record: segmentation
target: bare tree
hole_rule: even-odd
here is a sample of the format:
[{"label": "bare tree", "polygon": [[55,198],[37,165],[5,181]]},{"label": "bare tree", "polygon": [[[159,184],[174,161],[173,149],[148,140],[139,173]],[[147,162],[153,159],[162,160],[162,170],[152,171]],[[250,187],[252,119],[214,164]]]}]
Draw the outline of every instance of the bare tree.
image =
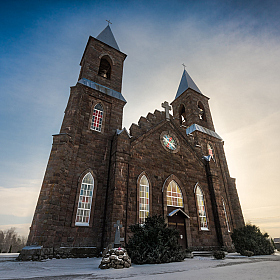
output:
[{"label": "bare tree", "polygon": [[0,253],[3,251],[4,241],[5,236],[3,231],[1,229],[0,232]]},{"label": "bare tree", "polygon": [[11,253],[18,252],[25,246],[27,239],[26,237],[19,236],[14,227],[11,228],[5,231],[0,230],[0,252],[5,253]]}]

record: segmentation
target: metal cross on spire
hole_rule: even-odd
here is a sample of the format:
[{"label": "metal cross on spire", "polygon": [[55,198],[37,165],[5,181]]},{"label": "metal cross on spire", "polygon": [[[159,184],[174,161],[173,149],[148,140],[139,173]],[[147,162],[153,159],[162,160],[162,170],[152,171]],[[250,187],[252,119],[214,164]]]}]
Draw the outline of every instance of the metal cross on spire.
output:
[{"label": "metal cross on spire", "polygon": [[108,23],[108,27],[110,23],[111,24],[113,24],[109,21],[111,20],[106,20]]},{"label": "metal cross on spire", "polygon": [[170,107],[167,101],[166,101],[160,105],[165,109],[166,119],[169,120],[170,120],[169,110],[170,112],[171,108],[171,105]]},{"label": "metal cross on spire", "polygon": [[183,65],[185,71],[186,66],[183,62],[182,66]]}]

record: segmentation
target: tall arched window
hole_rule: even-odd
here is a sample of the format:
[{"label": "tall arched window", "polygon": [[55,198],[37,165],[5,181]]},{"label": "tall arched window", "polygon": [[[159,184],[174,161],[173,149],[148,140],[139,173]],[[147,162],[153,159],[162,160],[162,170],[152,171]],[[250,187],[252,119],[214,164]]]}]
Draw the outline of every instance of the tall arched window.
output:
[{"label": "tall arched window", "polygon": [[96,131],[101,132],[103,116],[103,108],[101,104],[99,103],[95,105],[93,114],[92,118],[91,129]]},{"label": "tall arched window", "polygon": [[167,206],[182,207],[183,207],[183,197],[180,189],[177,183],[173,180],[168,184],[167,191]]},{"label": "tall arched window", "polygon": [[222,197],[223,208],[225,216],[226,223],[227,225],[228,232],[230,232],[230,230],[228,218],[226,208],[226,206],[223,198]]},{"label": "tall arched window", "polygon": [[208,155],[212,156],[214,159],[214,151],[213,147],[211,143],[207,143],[207,145]]},{"label": "tall arched window", "polygon": [[147,177],[144,175],[142,175],[142,176],[139,183],[139,200],[140,198],[139,205],[139,223],[142,224],[144,223],[146,218],[149,214],[149,183]]},{"label": "tall arched window", "polygon": [[199,220],[200,229],[203,230],[208,230],[207,216],[206,213],[205,201],[203,193],[200,187],[197,184],[195,191],[195,192],[197,203],[198,212]]},{"label": "tall arched window", "polygon": [[92,200],[94,185],[94,181],[93,177],[91,173],[87,173],[84,177],[82,181],[79,198],[77,212],[76,216],[75,225],[80,226],[88,226],[89,224],[92,201]]},{"label": "tall arched window", "polygon": [[99,75],[107,79],[110,79],[111,71],[111,65],[109,61],[109,58],[105,56],[101,58],[100,63],[98,75]]}]

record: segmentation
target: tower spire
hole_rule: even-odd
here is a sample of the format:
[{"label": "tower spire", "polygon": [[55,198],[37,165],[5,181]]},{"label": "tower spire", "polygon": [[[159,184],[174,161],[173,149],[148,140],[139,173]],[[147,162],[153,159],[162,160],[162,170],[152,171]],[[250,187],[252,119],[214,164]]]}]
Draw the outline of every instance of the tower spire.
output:
[{"label": "tower spire", "polygon": [[111,28],[110,27],[111,22],[109,20],[105,20],[108,22],[108,26],[107,24],[106,28],[95,38],[102,42],[106,44],[119,51],[121,51],[120,50],[112,32]]},{"label": "tower spire", "polygon": [[184,63],[182,64],[184,68],[184,69],[182,77],[177,91],[175,99],[177,98],[184,92],[189,88],[190,88],[196,91],[197,92],[202,94],[201,92],[195,83],[192,79],[187,72],[185,68],[186,67]]}]

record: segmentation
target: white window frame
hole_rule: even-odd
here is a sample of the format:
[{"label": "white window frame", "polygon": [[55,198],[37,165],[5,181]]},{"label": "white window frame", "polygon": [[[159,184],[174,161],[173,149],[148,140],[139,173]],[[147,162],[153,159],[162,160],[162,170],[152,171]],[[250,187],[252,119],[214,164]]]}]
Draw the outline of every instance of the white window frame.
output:
[{"label": "white window frame", "polygon": [[[149,195],[150,197],[150,190],[149,181],[146,175],[144,174],[140,177],[139,184],[139,223],[142,224],[145,222],[145,218],[149,215],[149,208],[150,200]],[[147,181],[147,185],[141,183],[143,177],[145,177]],[[141,199],[144,199],[144,203],[141,203]],[[144,213],[144,218],[142,217],[141,213]],[[148,203],[146,203],[146,201],[148,198]],[[146,196],[147,194],[148,192],[148,197]]]},{"label": "white window frame", "polygon": [[[94,188],[94,179],[91,173],[89,171],[83,178],[80,189],[79,198],[75,220],[75,226],[89,226],[92,203],[92,200]],[[91,176],[92,182],[92,184],[84,182],[87,175]],[[88,221],[87,222],[81,221],[77,221],[78,216],[82,218],[82,220],[87,217],[88,217]],[[83,199],[85,200],[83,203]]]},{"label": "white window frame", "polygon": [[[175,180],[171,180],[168,185],[167,188],[166,196],[167,198],[167,206],[177,207],[182,208],[184,207],[184,204],[182,192],[178,184],[177,184]],[[172,185],[171,187],[170,184],[173,182],[174,182],[176,186],[176,191],[178,188],[179,192],[176,192],[176,194],[180,194],[180,197],[173,195],[172,189]],[[178,198],[181,198],[182,200],[182,206],[178,205]],[[168,187],[170,186],[171,188],[171,195],[168,195]],[[171,198],[176,198],[177,205],[174,205],[173,203],[173,199]],[[168,198],[170,198],[171,204],[168,204]]]},{"label": "white window frame", "polygon": [[[200,229],[204,231],[208,231],[209,230],[208,223],[206,208],[206,206],[204,194],[202,190],[198,184],[196,184],[195,189],[195,194],[197,205],[197,209],[199,221],[199,225]],[[204,223],[202,221],[205,217],[206,224],[206,228],[205,226],[200,226]],[[198,189],[199,189],[201,194],[198,193]]]},{"label": "white window frame", "polygon": [[[90,129],[96,131],[101,132],[102,130],[102,125],[104,114],[104,109],[101,103],[97,103],[94,107],[94,108],[92,116],[91,125]],[[94,114],[95,112],[99,113],[100,111],[101,117],[98,126],[99,127],[94,126],[95,117]],[[102,108],[102,110],[96,108],[99,104]]]},{"label": "white window frame", "polygon": [[228,232],[232,232],[230,230],[229,222],[226,209],[226,207],[223,197],[222,199],[223,206],[225,217],[225,218],[227,226]]}]

